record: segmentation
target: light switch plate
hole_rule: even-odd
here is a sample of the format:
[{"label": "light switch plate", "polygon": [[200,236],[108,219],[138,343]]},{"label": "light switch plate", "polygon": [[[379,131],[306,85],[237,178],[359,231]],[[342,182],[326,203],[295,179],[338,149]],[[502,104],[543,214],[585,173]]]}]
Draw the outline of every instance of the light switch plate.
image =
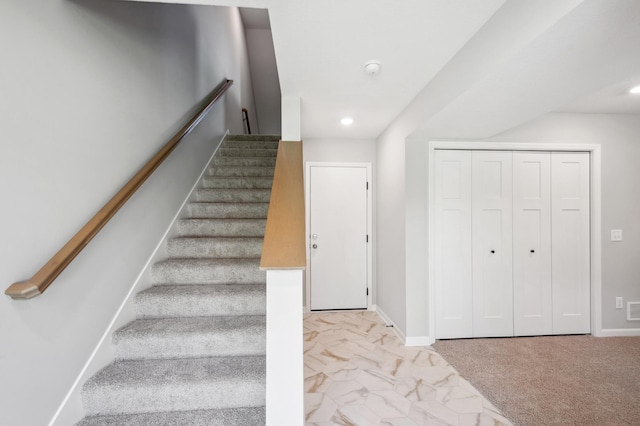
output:
[{"label": "light switch plate", "polygon": [[622,241],[622,230],[618,229],[612,229],[611,232],[611,241]]}]

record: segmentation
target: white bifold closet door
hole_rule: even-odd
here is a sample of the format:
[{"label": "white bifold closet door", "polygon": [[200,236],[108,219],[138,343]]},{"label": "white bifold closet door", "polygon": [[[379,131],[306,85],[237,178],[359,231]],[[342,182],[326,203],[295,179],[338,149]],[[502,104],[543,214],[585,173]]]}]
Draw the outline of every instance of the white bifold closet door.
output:
[{"label": "white bifold closet door", "polygon": [[472,231],[473,319],[473,335],[486,337],[513,336],[513,301],[512,248],[512,152],[486,151],[472,151]]},{"label": "white bifold closet door", "polygon": [[590,333],[590,270],[589,153],[472,151],[437,150],[435,154],[435,242],[436,338],[487,337]]},{"label": "white bifold closet door", "polygon": [[588,153],[571,153],[559,152],[552,154],[551,164],[552,186],[552,232],[551,236],[553,299],[553,334],[581,334],[590,332],[590,182],[590,163]]},{"label": "white bifold closet door", "polygon": [[436,309],[437,338],[458,338],[473,337],[472,260],[471,233],[471,151],[452,151],[436,150],[435,155],[435,220],[437,228],[435,253]]},{"label": "white bifold closet door", "polygon": [[514,168],[513,173],[513,260],[514,288],[513,298],[514,310],[514,335],[519,336],[553,334],[552,312],[551,245],[551,152],[514,152],[513,157]]}]

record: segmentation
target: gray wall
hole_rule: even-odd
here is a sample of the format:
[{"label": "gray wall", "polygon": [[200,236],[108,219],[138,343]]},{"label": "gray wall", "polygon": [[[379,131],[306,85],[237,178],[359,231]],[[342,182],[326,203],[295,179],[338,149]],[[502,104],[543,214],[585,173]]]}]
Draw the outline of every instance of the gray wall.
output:
[{"label": "gray wall", "polygon": [[255,128],[251,133],[281,135],[281,93],[271,29],[246,29],[247,44],[251,66],[252,85],[254,90],[257,120]]},{"label": "gray wall", "polygon": [[377,221],[376,226],[377,243],[376,268],[377,273],[376,298],[377,306],[403,333],[407,334],[407,314],[406,257],[405,244],[406,240],[405,227],[405,153],[404,132],[397,134],[391,131],[387,131],[377,139],[377,167],[376,176],[378,184],[376,206]]},{"label": "gray wall", "polygon": [[205,127],[187,139],[42,296],[28,301],[14,301],[4,296],[0,298],[0,409],[2,424],[40,426],[49,423],[207,161],[225,130],[242,131],[240,108],[253,102],[242,22],[236,9],[111,1],[0,1],[0,47],[4,57],[0,73],[0,192],[3,202],[0,217],[0,272],[4,286],[28,278],[74,234],[176,131],[199,102],[226,77],[236,80],[234,86],[208,118]]}]

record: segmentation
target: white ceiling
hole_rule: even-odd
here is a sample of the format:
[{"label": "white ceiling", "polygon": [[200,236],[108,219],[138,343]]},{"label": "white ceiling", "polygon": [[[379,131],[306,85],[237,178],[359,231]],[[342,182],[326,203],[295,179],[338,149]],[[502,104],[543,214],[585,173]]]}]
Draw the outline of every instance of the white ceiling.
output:
[{"label": "white ceiling", "polygon": [[[282,94],[301,98],[301,128],[303,138],[377,138],[392,122],[406,122],[406,134],[478,138],[491,136],[551,111],[640,114],[640,99],[626,94],[630,85],[640,82],[640,1],[631,0],[370,0],[163,0],[167,1],[268,9],[273,36]],[[364,63],[376,59],[383,65],[380,74],[372,77],[364,73]],[[351,115],[356,122],[348,128],[339,124],[340,117]],[[249,26],[261,28],[259,20],[244,17]]]},{"label": "white ceiling", "polygon": [[629,93],[629,89],[640,85],[640,74],[623,80],[607,87],[603,89],[587,95],[558,108],[557,112],[591,113],[598,114],[627,114],[640,115],[640,94],[633,94]]}]

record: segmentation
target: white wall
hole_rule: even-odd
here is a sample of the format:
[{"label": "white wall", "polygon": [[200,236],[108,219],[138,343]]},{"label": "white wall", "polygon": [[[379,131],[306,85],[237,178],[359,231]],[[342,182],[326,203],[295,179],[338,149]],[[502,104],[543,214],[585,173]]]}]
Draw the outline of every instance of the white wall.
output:
[{"label": "white wall", "polygon": [[14,301],[4,296],[0,300],[0,411],[3,425],[47,425],[69,389],[206,162],[225,130],[242,131],[240,107],[253,101],[242,24],[236,9],[125,2],[52,0],[47,2],[27,0],[20,2],[0,2],[0,47],[5,59],[0,70],[0,127],[4,136],[0,147],[0,236],[0,273],[6,286],[29,277],[88,220],[181,125],[192,110],[224,77],[236,80],[234,86],[208,118],[206,127],[185,141],[43,295],[28,301]]},{"label": "white wall", "polygon": [[377,302],[376,297],[377,293],[375,261],[376,257],[377,238],[375,225],[377,219],[376,212],[377,184],[376,176],[377,160],[376,144],[375,140],[363,139],[305,139],[303,142],[303,160],[305,164],[308,162],[352,162],[371,163],[372,167],[372,181],[370,187],[373,208],[372,217],[374,231],[371,240],[373,251],[372,255],[374,260],[374,264],[372,281],[373,291],[373,305]]},{"label": "white wall", "polygon": [[271,29],[246,29],[247,45],[251,66],[252,85],[254,90],[257,120],[256,127],[252,131],[253,133],[281,135],[281,109],[280,105],[281,99],[280,86]]}]

